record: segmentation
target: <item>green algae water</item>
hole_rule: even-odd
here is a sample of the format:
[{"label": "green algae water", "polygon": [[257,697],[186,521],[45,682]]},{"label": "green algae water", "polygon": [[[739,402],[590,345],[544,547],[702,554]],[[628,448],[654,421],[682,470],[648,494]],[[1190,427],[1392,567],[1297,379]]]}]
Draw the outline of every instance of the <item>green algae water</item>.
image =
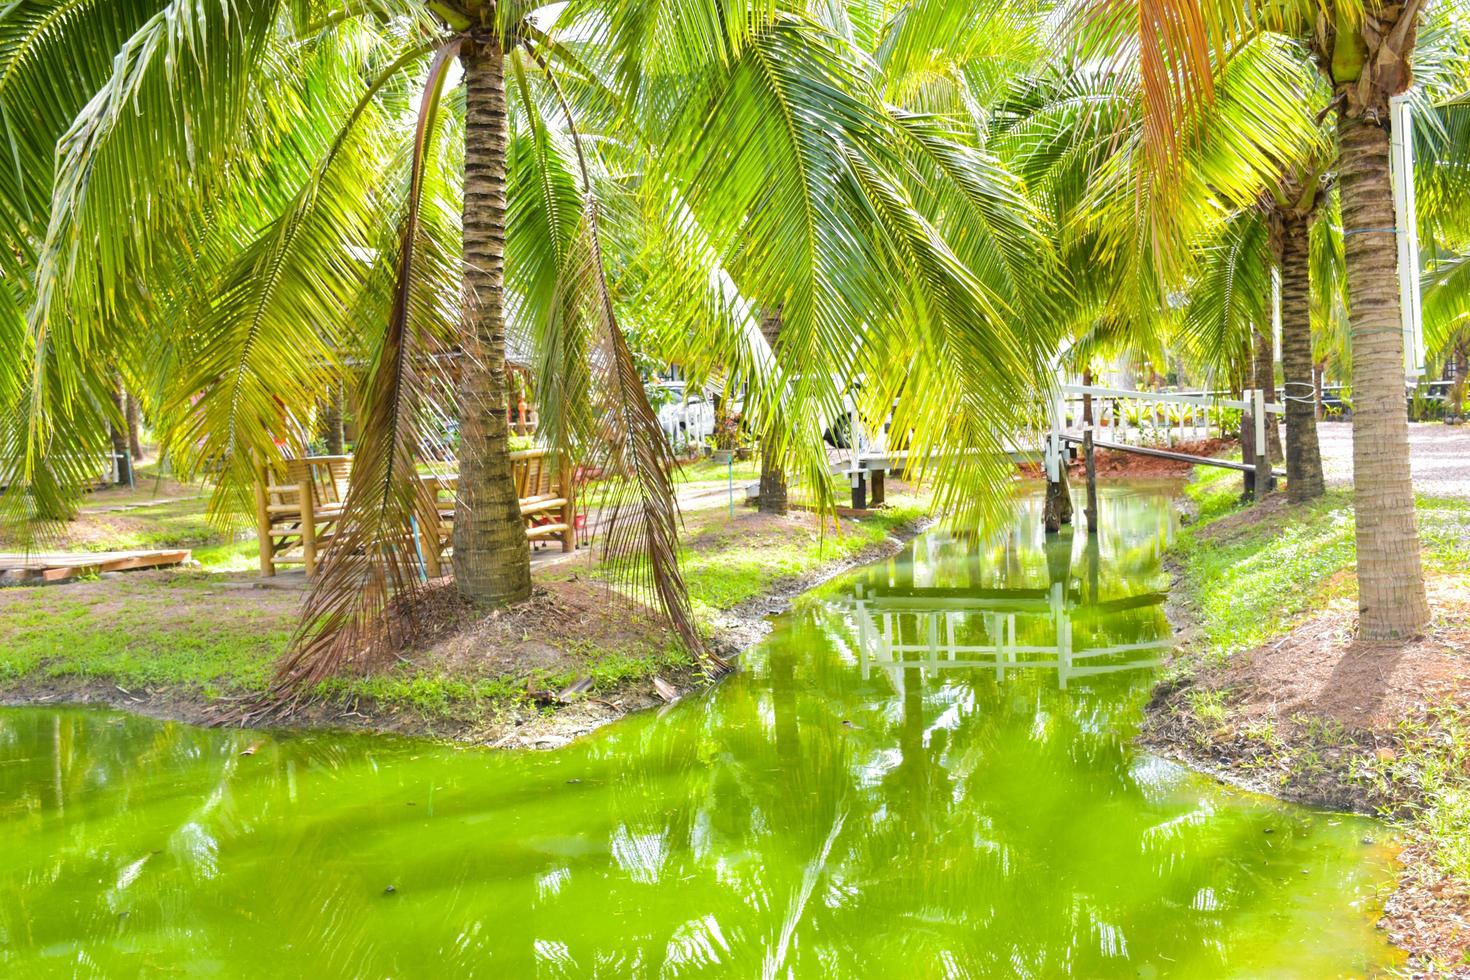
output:
[{"label": "green algae water", "polygon": [[280,735],[205,730],[98,711],[16,709],[0,712],[0,976],[418,977],[1326,977],[1370,975],[1398,962],[1372,923],[1391,874],[1384,828],[1366,819],[1293,807],[1220,786],[1136,749],[1131,743],[1167,640],[1158,557],[1173,529],[1165,495],[1123,490],[1103,496],[1103,535],[1042,538],[1035,502],[1021,502],[1014,527],[992,536],[929,533],[895,559],[858,571],[803,598],[733,676],[703,695],[614,725],[553,753],[508,753],[368,736]]}]

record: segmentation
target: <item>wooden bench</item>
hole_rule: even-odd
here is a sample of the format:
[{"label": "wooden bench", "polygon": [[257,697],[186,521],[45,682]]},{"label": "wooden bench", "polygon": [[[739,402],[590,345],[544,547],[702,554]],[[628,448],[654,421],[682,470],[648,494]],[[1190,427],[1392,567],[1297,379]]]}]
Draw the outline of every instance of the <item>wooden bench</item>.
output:
[{"label": "wooden bench", "polygon": [[330,541],[335,523],[342,515],[351,469],[351,455],[290,458],[281,466],[259,466],[255,488],[261,573],[266,576],[275,576],[277,565],[302,563],[308,576],[314,574],[319,553]]},{"label": "wooden bench", "polygon": [[[510,453],[512,475],[527,536],[531,542],[560,539],[564,552],[575,551],[576,538],[571,469],[560,455],[553,450],[534,449]],[[425,475],[420,477],[429,492],[422,494],[417,520],[419,549],[427,578],[437,578],[446,573],[444,555],[452,545],[455,502],[458,478],[452,475]]]},{"label": "wooden bench", "polygon": [[575,523],[574,496],[570,468],[565,458],[554,450],[534,449],[510,453],[513,479],[519,500],[521,517],[526,521],[527,538],[534,542],[545,539],[561,539],[563,552],[575,551]]}]

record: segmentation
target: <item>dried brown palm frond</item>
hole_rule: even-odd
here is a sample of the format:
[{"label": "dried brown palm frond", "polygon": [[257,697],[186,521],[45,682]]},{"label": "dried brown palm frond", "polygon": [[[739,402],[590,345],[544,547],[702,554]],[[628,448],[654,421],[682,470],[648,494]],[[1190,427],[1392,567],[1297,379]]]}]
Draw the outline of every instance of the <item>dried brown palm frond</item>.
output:
[{"label": "dried brown palm frond", "polygon": [[[545,62],[536,58],[565,117],[581,182],[581,216],[560,257],[559,300],[543,337],[545,376],[557,394],[544,402],[543,426],[560,448],[580,459],[589,470],[602,473],[605,485],[603,556],[614,580],[655,601],[679,637],[712,673],[724,672],[730,665],[705,648],[693,619],[678,559],[679,512],[672,480],[676,460],[651,405],[616,312],[606,267],[600,224],[601,205],[592,181],[584,146],[563,93]],[[529,123],[546,133],[539,114],[528,111]]]},{"label": "dried brown palm frond", "polygon": [[417,470],[425,421],[425,394],[434,383],[442,348],[426,324],[445,289],[453,289],[453,268],[423,242],[424,174],[447,67],[458,52],[457,41],[439,50],[431,66],[420,107],[414,141],[408,202],[401,225],[389,325],[368,371],[358,415],[362,428],[344,511],[316,575],[291,647],[278,665],[270,695],[278,700],[296,696],[351,664],[360,663],[389,640],[393,624],[384,614],[393,599],[412,611],[414,594],[422,585],[422,563],[417,544],[415,517],[432,506]]},{"label": "dried brown palm frond", "polygon": [[[1230,8],[1213,0],[1077,0],[1063,30],[1073,45],[1073,57],[1102,60],[1108,71],[1135,75],[1141,96],[1143,142],[1152,167],[1164,178],[1179,176],[1185,148],[1195,121],[1215,97],[1211,57],[1223,47],[1223,22],[1235,18],[1223,16]],[[1174,185],[1168,179],[1160,180],[1159,192],[1168,195]]]},{"label": "dried brown palm frond", "polygon": [[675,463],[669,443],[648,400],[643,383],[616,317],[603,266],[598,227],[598,203],[588,189],[584,214],[585,274],[591,286],[589,318],[593,328],[590,356],[593,410],[598,421],[596,436],[590,443],[589,464],[601,470],[611,487],[606,508],[605,560],[613,569],[615,575],[656,598],[680,638],[714,670],[723,672],[729,664],[704,648],[689,609],[687,591],[678,562],[678,532],[680,520],[672,479]]}]

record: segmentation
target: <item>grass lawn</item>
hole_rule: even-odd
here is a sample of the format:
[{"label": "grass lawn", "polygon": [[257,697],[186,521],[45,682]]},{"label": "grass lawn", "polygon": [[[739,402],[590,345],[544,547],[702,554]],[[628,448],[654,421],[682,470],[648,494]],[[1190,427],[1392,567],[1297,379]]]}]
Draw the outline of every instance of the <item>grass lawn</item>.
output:
[{"label": "grass lawn", "polygon": [[[76,519],[67,524],[58,537],[43,544],[45,550],[80,552],[190,548],[194,558],[210,571],[242,571],[256,567],[252,519],[243,516],[223,526],[207,520],[206,508],[214,487],[207,483],[184,483],[161,473],[156,463],[139,464],[133,487],[109,487],[91,492],[83,498]],[[10,540],[0,529],[0,550],[19,550],[20,542]]]},{"label": "grass lawn", "polygon": [[[1183,532],[1176,550],[1184,557],[1183,587],[1199,610],[1206,654],[1221,657],[1257,646],[1287,632],[1302,616],[1322,608],[1332,598],[1356,595],[1354,524],[1351,490],[1338,489],[1303,507],[1274,508],[1267,520],[1243,521],[1248,515],[1240,502],[1240,474],[1216,468],[1197,467],[1201,471],[1186,491],[1198,509],[1198,520]],[[1416,504],[1425,571],[1432,575],[1464,575],[1470,572],[1470,500],[1419,497]],[[1239,524],[1226,530],[1220,526],[1227,518]]]},{"label": "grass lawn", "polygon": [[[263,690],[292,633],[303,592],[300,588],[265,587],[255,571],[255,540],[225,541],[203,520],[203,498],[85,516],[78,521],[97,549],[191,545],[201,568],[122,574],[68,585],[0,589],[0,692],[84,684],[135,690],[159,689],[194,698],[248,695]],[[619,601],[595,603],[612,611],[602,624],[599,610],[567,612],[562,605],[527,627],[525,637],[494,634],[507,648],[500,659],[425,655],[367,677],[338,679],[324,685],[321,692],[339,700],[360,699],[443,718],[478,718],[527,705],[528,692],[557,688],[586,676],[594,694],[665,671],[692,671],[693,659],[661,624],[651,621],[626,631]],[[739,505],[732,519],[722,496],[704,496],[685,506],[681,559],[697,621],[708,634],[726,611],[782,583],[881,542],[899,526],[923,515],[923,500],[895,493],[888,508],[823,532],[809,512],[774,519]],[[583,590],[602,591],[611,577],[593,545],[569,560],[536,567],[536,583],[555,590],[557,602],[578,602]],[[124,515],[130,522],[109,540],[102,529]]]}]

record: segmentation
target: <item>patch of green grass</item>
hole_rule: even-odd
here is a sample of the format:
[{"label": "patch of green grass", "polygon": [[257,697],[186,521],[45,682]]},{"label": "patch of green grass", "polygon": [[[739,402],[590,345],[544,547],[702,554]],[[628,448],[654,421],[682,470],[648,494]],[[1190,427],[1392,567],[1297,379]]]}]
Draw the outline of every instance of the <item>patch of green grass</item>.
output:
[{"label": "patch of green grass", "polygon": [[222,617],[212,613],[206,599],[186,610],[176,599],[167,616],[154,601],[129,602],[126,592],[102,611],[94,597],[66,593],[64,587],[26,589],[25,603],[11,595],[0,619],[0,683],[26,678],[55,680],[66,678],[107,681],[125,688],[162,686],[235,693],[262,690],[289,637],[291,623],[253,610]]},{"label": "patch of green grass", "polygon": [[1459,499],[1416,497],[1416,511],[1425,564],[1432,569],[1449,572],[1470,572],[1470,501]]},{"label": "patch of green grass", "polygon": [[702,458],[694,462],[683,464],[677,472],[676,482],[680,484],[687,483],[724,482],[728,480],[733,472],[733,478],[737,487],[759,479],[760,465],[758,458],[753,457],[747,461],[734,460],[729,464],[717,464],[710,458]]},{"label": "patch of green grass", "polygon": [[[105,682],[130,691],[161,687],[211,698],[263,692],[295,624],[291,612],[282,609],[211,605],[211,598],[219,583],[206,574],[180,573],[162,581],[120,580],[106,594],[71,592],[64,587],[18,589],[6,592],[0,618],[0,685],[26,680],[38,682],[69,680]],[[320,685],[317,692],[334,700],[368,699],[388,709],[409,708],[432,720],[479,720],[528,703],[528,686],[556,691],[585,676],[591,680],[591,694],[603,693],[665,671],[691,668],[695,661],[678,643],[657,647],[636,644],[609,650],[586,645],[570,650],[582,663],[554,673],[536,671],[514,676],[457,676],[406,665],[374,676],[335,678]]]},{"label": "patch of green grass", "polygon": [[1242,482],[1241,475],[1236,471],[1210,466],[1195,466],[1194,479],[1185,489],[1185,494],[1194,502],[1198,523],[1208,523],[1241,507]]},{"label": "patch of green grass", "polygon": [[1212,522],[1201,522],[1181,536],[1180,550],[1185,556],[1184,586],[1198,609],[1208,654],[1226,655],[1255,646],[1283,632],[1302,614],[1321,606],[1333,575],[1351,566],[1354,556],[1351,509],[1344,506],[1346,495],[1339,492],[1289,515],[1295,519],[1250,527],[1237,534],[1209,537],[1200,532]]},{"label": "patch of green grass", "polygon": [[1402,722],[1397,731],[1401,750],[1392,757],[1379,757],[1363,764],[1358,775],[1370,781],[1384,797],[1406,800],[1411,817],[1432,848],[1439,868],[1462,881],[1470,880],[1470,720],[1462,709],[1448,701],[1432,707],[1426,720]]},{"label": "patch of green grass", "polygon": [[[1356,560],[1351,490],[1334,490],[1310,504],[1276,510],[1271,519],[1224,534],[1205,534],[1206,529],[1241,506],[1226,499],[1235,496],[1239,481],[1213,479],[1192,485],[1188,491],[1200,508],[1200,519],[1182,534],[1177,549],[1185,565],[1181,584],[1196,606],[1205,641],[1203,653],[1219,657],[1251,648],[1285,633],[1304,615],[1318,610],[1333,597],[1356,594],[1352,573]],[[1417,512],[1426,568],[1452,572],[1470,570],[1470,502],[1420,497]]]},{"label": "patch of green grass", "polygon": [[224,544],[232,539],[236,529],[217,527],[206,518],[206,499],[196,498],[136,507],[123,511],[83,515],[83,519],[95,525],[94,535],[101,550],[163,549]]},{"label": "patch of green grass", "polygon": [[1186,699],[1190,711],[1199,721],[1209,724],[1224,724],[1228,715],[1224,699],[1224,692],[1217,690],[1192,690],[1187,692]]},{"label": "patch of green grass", "polygon": [[689,668],[696,664],[694,657],[678,643],[671,643],[659,648],[637,647],[604,651],[589,647],[583,651],[587,661],[585,666],[539,678],[544,687],[559,690],[584,676],[592,681],[592,693],[601,693],[613,690],[625,682],[649,678],[664,670]]},{"label": "patch of green grass", "polygon": [[849,558],[887,538],[897,527],[922,517],[926,511],[917,501],[906,499],[862,519],[844,520],[840,534],[829,529],[825,535],[812,528],[811,532],[786,535],[776,543],[741,544],[736,538],[721,538],[718,547],[696,549],[683,547],[680,560],[696,616],[703,616],[736,606],[762,593],[777,582],[809,573],[827,562]]},{"label": "patch of green grass", "polygon": [[259,551],[257,542],[253,539],[227,544],[217,544],[194,548],[191,553],[192,559],[200,563],[203,570],[213,573],[256,571],[259,567]]},{"label": "patch of green grass", "polygon": [[[768,534],[751,537],[739,526],[727,526],[723,509],[688,515],[689,525],[681,538],[679,561],[696,620],[706,623],[717,613],[736,606],[771,589],[776,583],[808,574],[826,563],[851,557],[884,540],[898,528],[929,513],[925,502],[919,497],[893,495],[888,506],[859,519],[842,519],[840,533],[829,526],[823,534],[814,521],[804,527],[795,526],[774,539]],[[627,579],[601,562],[588,571],[591,576],[616,583]]]},{"label": "patch of green grass", "polygon": [[628,682],[644,680],[664,671],[694,667],[694,658],[678,644],[671,644],[657,649],[637,646],[605,651],[586,645],[571,650],[585,657],[585,662],[577,667],[550,673],[535,670],[523,676],[470,677],[456,676],[403,665],[388,672],[365,677],[329,679],[318,686],[317,693],[339,702],[364,697],[387,709],[411,709],[427,719],[450,721],[493,719],[530,703],[529,689],[557,691],[584,677],[591,679],[590,695],[609,692]]},{"label": "patch of green grass", "polygon": [[318,686],[319,693],[333,700],[350,700],[361,696],[387,708],[411,708],[427,718],[481,718],[497,709],[509,708],[525,700],[525,683],[502,677],[473,679],[414,672],[406,673],[392,672],[359,678],[337,678],[326,681]]}]

